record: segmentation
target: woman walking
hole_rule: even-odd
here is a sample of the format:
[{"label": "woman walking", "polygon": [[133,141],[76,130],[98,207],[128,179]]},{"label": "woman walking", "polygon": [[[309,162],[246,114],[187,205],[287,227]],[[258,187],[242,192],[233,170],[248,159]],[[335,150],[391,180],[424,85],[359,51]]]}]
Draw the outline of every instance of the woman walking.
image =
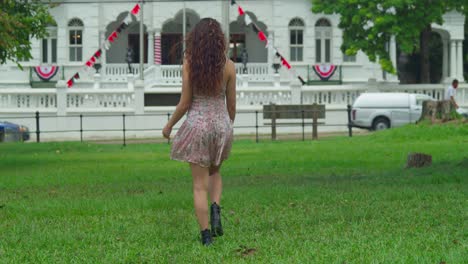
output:
[{"label": "woman walking", "polygon": [[[181,97],[174,113],[162,131],[165,138],[169,138],[173,127],[184,115],[188,111],[187,117],[175,136],[172,146],[171,159],[189,162],[193,180],[194,207],[201,232],[201,241],[203,245],[211,245],[213,236],[223,236],[220,204],[222,185],[220,170],[223,161],[228,158],[231,148],[233,136],[232,126],[235,118],[236,104],[236,75],[234,63],[226,58],[226,42],[219,23],[215,20],[210,18],[203,18],[187,36],[185,55],[183,66],[182,89]],[[207,193],[211,200],[211,232],[209,228]]]}]

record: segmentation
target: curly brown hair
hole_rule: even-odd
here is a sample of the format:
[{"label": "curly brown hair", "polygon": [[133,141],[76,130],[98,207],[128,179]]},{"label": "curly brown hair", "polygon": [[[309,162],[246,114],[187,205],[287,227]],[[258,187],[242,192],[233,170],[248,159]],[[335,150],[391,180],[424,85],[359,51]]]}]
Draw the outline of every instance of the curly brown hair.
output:
[{"label": "curly brown hair", "polygon": [[223,75],[224,67],[226,63],[226,43],[224,34],[221,29],[219,22],[211,18],[204,18],[197,24],[187,36],[186,41],[185,60],[186,58],[189,68],[189,76],[190,84],[193,90],[193,95],[215,96],[219,95],[222,89]]}]

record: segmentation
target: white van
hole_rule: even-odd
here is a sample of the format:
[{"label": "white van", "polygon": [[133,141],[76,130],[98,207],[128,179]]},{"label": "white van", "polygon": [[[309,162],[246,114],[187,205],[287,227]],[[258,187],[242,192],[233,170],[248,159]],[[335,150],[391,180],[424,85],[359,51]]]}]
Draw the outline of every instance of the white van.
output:
[{"label": "white van", "polygon": [[410,123],[414,123],[420,118],[422,111],[422,102],[428,100],[434,100],[433,98],[427,95],[420,94],[398,93],[364,93],[357,98],[352,107],[351,118],[352,126],[374,130],[380,130],[404,125]]}]

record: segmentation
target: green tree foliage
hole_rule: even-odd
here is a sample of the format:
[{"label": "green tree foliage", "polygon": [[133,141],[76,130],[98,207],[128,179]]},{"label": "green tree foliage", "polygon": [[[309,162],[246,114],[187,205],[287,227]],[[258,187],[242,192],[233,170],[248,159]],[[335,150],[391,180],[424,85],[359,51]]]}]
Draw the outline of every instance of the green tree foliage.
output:
[{"label": "green tree foliage", "polygon": [[389,54],[388,44],[392,36],[394,36],[402,52],[410,54],[421,52],[421,76],[425,70],[428,75],[420,80],[427,83],[429,79],[429,44],[432,23],[443,24],[443,16],[447,11],[455,9],[462,12],[468,8],[467,0],[371,0],[312,0],[312,9],[313,13],[340,14],[340,20],[339,26],[343,31],[343,44],[341,48],[347,55],[354,55],[360,50],[364,52],[372,62],[378,61],[384,70],[394,73],[396,65],[392,65]]},{"label": "green tree foliage", "polygon": [[0,64],[4,64],[9,60],[16,62],[21,67],[19,61],[31,59],[31,44],[30,40],[33,38],[43,38],[47,36],[46,26],[55,22],[49,12],[49,5],[37,0],[0,0]]}]

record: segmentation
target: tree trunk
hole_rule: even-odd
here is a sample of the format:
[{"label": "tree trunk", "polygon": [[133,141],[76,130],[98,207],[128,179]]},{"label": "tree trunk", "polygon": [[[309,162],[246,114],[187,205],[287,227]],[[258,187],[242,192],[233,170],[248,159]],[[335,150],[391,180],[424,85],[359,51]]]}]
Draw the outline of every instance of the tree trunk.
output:
[{"label": "tree trunk", "polygon": [[425,154],[421,153],[410,153],[408,156],[406,169],[407,168],[418,168],[422,167],[429,166],[432,164],[432,156],[430,155]]},{"label": "tree trunk", "polygon": [[431,34],[432,28],[431,30],[431,25],[429,25],[421,32],[420,39],[420,83],[430,83],[430,46]]},{"label": "tree trunk", "polygon": [[454,105],[450,100],[436,101],[428,101],[423,101],[422,108],[422,113],[420,118],[418,122],[425,120],[429,120],[433,123],[438,121],[441,122],[445,122],[451,120],[451,113],[456,109]]}]

